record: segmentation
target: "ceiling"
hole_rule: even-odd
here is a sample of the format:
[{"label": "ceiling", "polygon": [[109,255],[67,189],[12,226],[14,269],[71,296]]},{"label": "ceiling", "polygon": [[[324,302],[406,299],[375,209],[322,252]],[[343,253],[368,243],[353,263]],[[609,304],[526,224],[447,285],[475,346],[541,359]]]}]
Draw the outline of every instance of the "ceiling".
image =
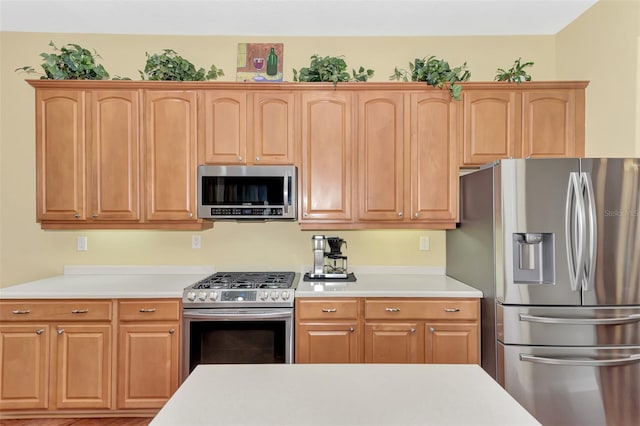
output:
[{"label": "ceiling", "polygon": [[0,31],[75,33],[202,35],[280,36],[444,36],[467,35],[551,35],[557,33],[598,0],[181,0],[0,0]]}]

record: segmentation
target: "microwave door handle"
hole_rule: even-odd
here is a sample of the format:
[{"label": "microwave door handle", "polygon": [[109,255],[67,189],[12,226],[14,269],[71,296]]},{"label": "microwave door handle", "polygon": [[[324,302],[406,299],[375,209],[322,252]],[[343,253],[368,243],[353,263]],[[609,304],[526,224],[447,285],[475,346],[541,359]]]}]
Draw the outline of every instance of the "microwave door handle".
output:
[{"label": "microwave door handle", "polygon": [[289,206],[290,208],[289,199],[289,188],[290,182],[292,178],[290,173],[287,171],[284,176],[283,182],[284,206],[284,213],[287,214],[289,213]]},{"label": "microwave door handle", "polygon": [[542,357],[524,354],[520,354],[519,357],[521,361],[543,364],[555,365],[572,366],[606,367],[617,366],[631,364],[640,362],[640,354],[636,354],[626,357],[601,360],[589,360],[564,358]]}]

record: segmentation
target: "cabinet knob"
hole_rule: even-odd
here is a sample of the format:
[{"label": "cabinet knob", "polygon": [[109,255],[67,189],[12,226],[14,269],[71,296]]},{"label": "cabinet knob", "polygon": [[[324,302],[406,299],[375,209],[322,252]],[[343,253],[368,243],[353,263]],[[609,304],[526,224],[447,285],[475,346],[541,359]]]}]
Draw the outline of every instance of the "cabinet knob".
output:
[{"label": "cabinet knob", "polygon": [[38,335],[39,335],[43,334],[45,330],[43,329],[38,329],[34,332]]},{"label": "cabinet knob", "polygon": [[77,213],[73,216],[77,219],[81,218],[80,217],[80,214],[78,213]]},{"label": "cabinet knob", "polygon": [[429,331],[432,333],[436,332],[434,331],[436,330],[432,327],[429,327]]},{"label": "cabinet knob", "polygon": [[242,156],[237,156],[237,160],[240,161],[244,160],[243,159]]},{"label": "cabinet knob", "polygon": [[258,155],[255,159],[256,161],[260,161],[260,157]]},{"label": "cabinet knob", "polygon": [[173,329],[169,329],[169,334],[173,334],[175,333],[175,329],[171,328]]},{"label": "cabinet knob", "polygon": [[95,219],[99,216],[98,215],[97,213],[93,213],[92,216],[93,219]]},{"label": "cabinet knob", "polygon": [[419,218],[419,213],[415,213],[414,216],[415,218]]},{"label": "cabinet knob", "polygon": [[193,213],[189,212],[188,215],[189,218],[192,218],[193,217]]},{"label": "cabinet knob", "polygon": [[306,217],[308,216],[308,213],[304,212],[306,213],[303,213],[303,216]]},{"label": "cabinet knob", "polygon": [[415,333],[416,331],[416,329],[414,328],[410,328],[410,333]]},{"label": "cabinet knob", "polygon": [[60,328],[58,330],[57,328],[57,333],[58,335],[62,335],[65,331],[64,329]]},{"label": "cabinet knob", "polygon": [[350,327],[349,330],[349,332],[355,332],[355,328],[354,327]]},{"label": "cabinet knob", "polygon": [[403,212],[399,212],[396,214],[400,217],[404,216],[403,215]]}]

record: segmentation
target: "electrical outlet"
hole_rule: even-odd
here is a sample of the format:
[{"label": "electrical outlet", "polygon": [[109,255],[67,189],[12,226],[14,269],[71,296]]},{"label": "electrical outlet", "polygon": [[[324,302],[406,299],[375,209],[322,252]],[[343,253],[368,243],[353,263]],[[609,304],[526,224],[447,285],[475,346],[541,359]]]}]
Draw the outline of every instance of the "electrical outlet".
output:
[{"label": "electrical outlet", "polygon": [[201,236],[199,235],[192,235],[192,249],[200,249],[201,247]]},{"label": "electrical outlet", "polygon": [[422,236],[420,237],[419,250],[424,251],[429,251],[430,249],[430,238],[427,236]]},{"label": "electrical outlet", "polygon": [[85,236],[78,236],[76,242],[76,250],[79,251],[87,251],[88,249],[88,238]]}]

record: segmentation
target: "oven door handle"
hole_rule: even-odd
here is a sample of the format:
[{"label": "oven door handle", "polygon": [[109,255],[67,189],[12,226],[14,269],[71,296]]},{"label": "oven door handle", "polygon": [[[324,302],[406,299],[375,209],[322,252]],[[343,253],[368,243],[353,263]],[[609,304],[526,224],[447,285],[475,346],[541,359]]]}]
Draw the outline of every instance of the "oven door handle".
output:
[{"label": "oven door handle", "polygon": [[285,319],[292,318],[293,314],[292,309],[284,310],[269,310],[247,309],[235,309],[231,310],[221,309],[210,309],[208,310],[186,310],[182,313],[184,318],[219,320],[223,321],[228,320],[234,320],[243,319],[247,320],[258,319]]}]

